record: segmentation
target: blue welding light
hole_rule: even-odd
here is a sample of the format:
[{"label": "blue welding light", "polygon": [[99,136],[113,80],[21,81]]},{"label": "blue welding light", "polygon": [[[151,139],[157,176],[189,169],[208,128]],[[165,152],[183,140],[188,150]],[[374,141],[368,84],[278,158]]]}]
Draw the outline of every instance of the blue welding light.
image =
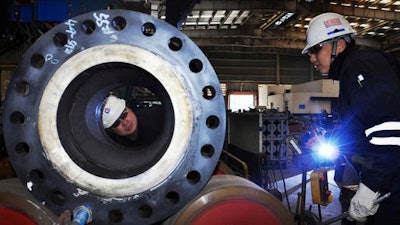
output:
[{"label": "blue welding light", "polygon": [[326,142],[322,142],[318,144],[316,148],[315,148],[319,157],[322,158],[332,160],[336,159],[338,156],[338,148],[332,143]]}]

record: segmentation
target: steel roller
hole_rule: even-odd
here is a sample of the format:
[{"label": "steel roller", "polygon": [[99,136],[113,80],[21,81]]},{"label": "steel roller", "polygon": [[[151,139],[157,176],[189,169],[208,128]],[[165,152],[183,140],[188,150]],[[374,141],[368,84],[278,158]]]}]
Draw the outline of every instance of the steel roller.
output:
[{"label": "steel roller", "polygon": [[45,207],[30,194],[27,190],[20,182],[17,178],[10,178],[6,179],[0,180],[0,220],[2,224],[23,225],[53,225],[58,223],[57,218],[55,214]]},{"label": "steel roller", "polygon": [[[57,25],[34,43],[23,56],[7,89],[3,118],[6,146],[17,175],[38,200],[58,214],[86,204],[93,208],[93,224],[153,224],[170,216],[187,204],[207,183],[218,161],[222,148],[225,132],[225,107],[222,93],[216,74],[208,60],[198,47],[186,36],[174,27],[149,15],[125,10],[103,10],[80,15]],[[120,87],[144,87],[156,95],[164,107],[159,135],[149,144],[131,147],[116,142],[108,136],[101,124],[101,109],[104,97]]]},{"label": "steel roller", "polygon": [[218,225],[222,224],[237,225],[247,224],[258,225],[295,225],[293,215],[283,205],[278,199],[252,182],[239,176],[227,175],[217,175],[212,177],[210,181],[200,193],[188,204],[177,213],[163,222],[163,225]]}]

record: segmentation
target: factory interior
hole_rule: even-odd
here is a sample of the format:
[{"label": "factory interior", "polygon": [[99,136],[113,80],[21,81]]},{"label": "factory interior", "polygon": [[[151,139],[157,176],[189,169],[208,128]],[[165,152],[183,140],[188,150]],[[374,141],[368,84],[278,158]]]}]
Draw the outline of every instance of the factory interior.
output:
[{"label": "factory interior", "polygon": [[[349,197],[357,190],[358,183],[344,185],[337,180],[336,166],[347,167],[346,159],[339,163],[305,144],[309,135],[324,134],[340,126],[341,121],[336,111],[340,82],[321,75],[310,62],[309,55],[301,53],[306,44],[306,33],[311,19],[321,13],[332,12],[343,15],[354,29],[356,43],[362,47],[379,49],[400,58],[400,0],[216,0],[1,0],[0,5],[0,76],[1,80],[0,225],[241,225],[340,225],[346,223]],[[139,136],[143,142],[126,144],[105,129],[102,115],[106,97],[111,93],[124,100],[124,106],[133,109],[137,116],[139,127],[148,127],[146,137]]]}]

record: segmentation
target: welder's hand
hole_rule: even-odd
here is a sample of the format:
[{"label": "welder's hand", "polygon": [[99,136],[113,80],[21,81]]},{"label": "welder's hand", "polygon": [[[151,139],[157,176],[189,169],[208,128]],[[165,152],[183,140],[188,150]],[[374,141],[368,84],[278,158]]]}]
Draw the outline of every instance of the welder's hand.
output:
[{"label": "welder's hand", "polygon": [[368,216],[374,215],[377,211],[379,207],[379,204],[374,204],[374,203],[380,195],[380,193],[378,192],[374,192],[365,185],[362,183],[360,183],[358,189],[356,193],[351,200],[349,210],[349,214],[350,220],[354,220],[362,222],[366,221]]}]

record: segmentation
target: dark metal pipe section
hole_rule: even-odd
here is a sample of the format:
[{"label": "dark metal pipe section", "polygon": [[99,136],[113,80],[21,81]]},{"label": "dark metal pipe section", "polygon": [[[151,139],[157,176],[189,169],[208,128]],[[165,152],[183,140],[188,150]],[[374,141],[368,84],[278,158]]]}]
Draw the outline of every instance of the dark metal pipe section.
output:
[{"label": "dark metal pipe section", "polygon": [[[4,134],[9,155],[19,179],[39,201],[59,215],[66,210],[72,211],[77,207],[88,204],[92,207],[93,223],[97,225],[108,224],[153,224],[172,215],[190,201],[205,185],[211,176],[221,154],[225,131],[225,104],[217,77],[209,61],[199,48],[186,36],[174,27],[149,15],[126,10],[102,10],[81,15],[59,24],[36,41],[23,56],[8,86],[3,116]],[[129,145],[114,139],[104,130],[101,120],[101,110],[104,98],[111,92],[122,92],[133,101],[135,106],[157,104],[161,110],[157,116],[144,113],[148,117],[141,122],[156,122],[149,126],[158,131],[150,137],[151,141]],[[137,107],[137,113],[145,107]]]}]

